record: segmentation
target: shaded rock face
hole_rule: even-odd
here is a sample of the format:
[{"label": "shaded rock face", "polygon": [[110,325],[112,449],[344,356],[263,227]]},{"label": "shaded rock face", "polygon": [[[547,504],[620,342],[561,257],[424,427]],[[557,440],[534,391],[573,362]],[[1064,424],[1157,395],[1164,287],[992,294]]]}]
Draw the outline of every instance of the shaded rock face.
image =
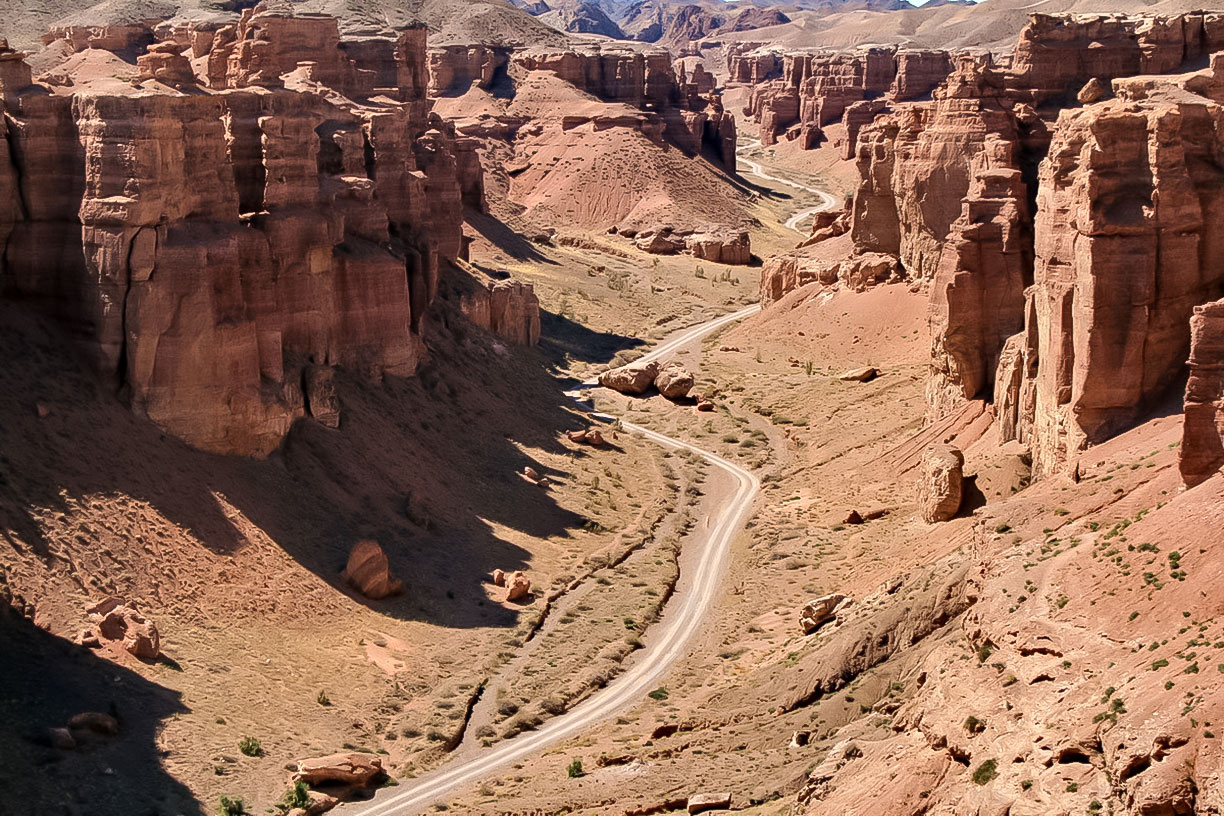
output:
[{"label": "shaded rock face", "polygon": [[[736,172],[736,127],[734,117],[723,109],[720,95],[713,87],[712,77],[702,69],[688,74],[682,62],[673,65],[670,54],[664,52],[627,50],[605,45],[576,50],[556,51],[529,50],[512,55],[512,63],[526,70],[549,71],[565,81],[605,101],[624,103],[646,111],[646,118],[639,127],[646,135],[655,132],[693,156],[704,151],[716,157],[722,168],[731,175]],[[576,126],[589,120],[579,117],[570,126]]]},{"label": "shaded rock face", "polygon": [[468,318],[478,325],[505,340],[520,345],[534,346],[539,342],[541,330],[539,300],[530,284],[507,280],[503,281],[490,281],[461,299],[461,309]]},{"label": "shaded rock face", "polygon": [[1224,248],[1224,170],[1211,146],[1224,135],[1224,109],[1213,103],[1174,96],[1164,102],[1156,95],[1141,103],[1107,102],[1061,114],[1048,157],[1041,166],[1035,229],[1035,281],[1026,298],[1021,385],[1002,400],[1027,412],[1001,419],[1030,442],[1036,475],[1049,474],[1082,450],[1129,425],[1180,376],[1192,339],[1186,329],[1195,307],[1224,289],[1224,271],[1214,260]]},{"label": "shaded rock face", "polygon": [[1224,468],[1224,299],[1195,308],[1191,323],[1190,375],[1186,390],[1183,436],[1179,454],[1179,468],[1186,486],[1195,486]]},{"label": "shaded rock face", "polygon": [[963,476],[964,456],[959,449],[946,445],[932,447],[924,453],[920,465],[919,502],[922,518],[928,523],[942,522],[953,518],[959,510],[963,495]]},{"label": "shaded rock face", "polygon": [[490,89],[497,80],[504,76],[509,63],[511,49],[482,45],[451,45],[438,48],[430,48],[427,55],[428,91],[431,97],[460,95],[475,87],[485,90]]},{"label": "shaded rock face", "polygon": [[[39,86],[5,94],[0,191],[4,291],[65,321],[101,373],[136,411],[194,446],[220,453],[262,456],[276,448],[294,420],[305,414],[305,367],[343,365],[369,377],[412,374],[423,359],[422,323],[436,293],[439,263],[459,255],[462,206],[453,132],[429,113],[424,84],[424,29],[408,29],[393,39],[349,44],[334,37],[335,21],[244,13],[241,24],[218,30],[207,61],[212,90],[179,96],[152,82],[130,96],[49,94]],[[399,101],[356,105],[336,91],[357,93],[385,82],[399,83],[387,93]],[[314,66],[297,67],[304,55]]]}]

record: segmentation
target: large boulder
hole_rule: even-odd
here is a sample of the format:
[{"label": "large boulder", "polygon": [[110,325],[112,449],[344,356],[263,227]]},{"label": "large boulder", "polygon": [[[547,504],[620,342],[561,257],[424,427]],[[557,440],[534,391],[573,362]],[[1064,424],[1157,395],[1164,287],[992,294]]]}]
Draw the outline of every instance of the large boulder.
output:
[{"label": "large boulder", "polygon": [[378,543],[372,540],[360,540],[354,545],[345,568],[340,577],[365,597],[376,600],[400,593],[403,589],[403,582],[391,576],[387,556]]},{"label": "large boulder", "polygon": [[850,605],[853,601],[847,596],[840,593],[832,593],[808,601],[802,608],[800,614],[800,625],[804,634],[810,634],[815,631],[826,622],[833,619],[839,611]]},{"label": "large boulder", "polygon": [[672,361],[662,365],[653,383],[661,395],[669,399],[678,399],[686,397],[695,384],[694,375],[678,362]]},{"label": "large boulder", "polygon": [[89,618],[96,628],[98,640],[102,642],[115,642],[132,655],[143,660],[154,660],[160,656],[160,637],[156,625],[137,610],[134,604],[125,602],[117,598],[108,598],[88,608]]},{"label": "large boulder", "polygon": [[640,395],[644,393],[653,385],[661,367],[658,362],[652,361],[647,363],[632,363],[606,371],[599,375],[599,384],[625,394],[634,395]]},{"label": "large boulder", "polygon": [[939,445],[930,448],[924,453],[920,466],[919,501],[922,518],[929,523],[937,523],[953,518],[959,510],[962,501],[964,456],[960,450],[950,445]]},{"label": "large boulder", "polygon": [[743,265],[751,262],[750,238],[748,232],[737,232],[733,233],[700,233],[688,236],[685,242],[688,249],[694,257],[703,260],[725,264]]},{"label": "large boulder", "polygon": [[688,798],[687,811],[690,815],[711,810],[728,810],[731,805],[731,795],[728,791],[720,793],[708,793],[696,794]]},{"label": "large boulder", "polygon": [[522,571],[516,571],[505,579],[506,591],[506,602],[515,602],[529,597],[531,593],[531,582]]},{"label": "large boulder", "polygon": [[296,770],[293,775],[293,782],[301,781],[311,786],[332,784],[343,785],[367,786],[385,776],[381,758],[376,754],[354,752],[329,755],[321,757],[298,760]]}]

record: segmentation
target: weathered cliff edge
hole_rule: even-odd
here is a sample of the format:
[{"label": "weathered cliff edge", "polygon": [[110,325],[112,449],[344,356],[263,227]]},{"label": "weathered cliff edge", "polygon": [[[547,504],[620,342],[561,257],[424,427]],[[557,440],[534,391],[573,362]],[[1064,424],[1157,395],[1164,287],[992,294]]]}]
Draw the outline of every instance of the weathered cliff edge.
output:
[{"label": "weathered cliff edge", "polygon": [[[426,31],[410,27],[390,36],[341,41],[335,18],[266,13],[257,7],[233,25],[169,31],[138,58],[139,74],[123,89],[34,83],[22,56],[6,49],[0,60],[5,125],[0,164],[0,228],[5,296],[20,299],[65,322],[109,385],[161,428],[207,451],[262,456],[275,449],[297,417],[334,413],[329,367],[346,366],[372,378],[413,375],[425,355],[426,313],[437,292],[439,269],[461,255],[463,146],[427,100]],[[80,43],[81,48],[132,47],[131,38],[96,36]]]},{"label": "weathered cliff edge", "polygon": [[1198,13],[1166,17],[1032,15],[1007,68],[983,54],[952,55],[953,69],[929,101],[885,106],[857,132],[855,160],[860,180],[849,215],[850,256],[831,263],[809,248],[778,257],[762,270],[762,302],[769,304],[797,286],[814,281],[855,286],[902,279],[930,292],[931,364],[927,385],[927,416],[934,422],[975,399],[993,397],[1002,441],[1019,440],[1032,450],[1035,475],[1046,476],[1073,461],[1079,452],[1126,427],[1164,395],[1181,375],[1190,346],[1189,321],[1195,306],[1220,297],[1224,276],[1214,263],[1224,171],[1212,146],[1220,136],[1220,60],[1204,72],[1163,77],[1224,46],[1224,14]]}]

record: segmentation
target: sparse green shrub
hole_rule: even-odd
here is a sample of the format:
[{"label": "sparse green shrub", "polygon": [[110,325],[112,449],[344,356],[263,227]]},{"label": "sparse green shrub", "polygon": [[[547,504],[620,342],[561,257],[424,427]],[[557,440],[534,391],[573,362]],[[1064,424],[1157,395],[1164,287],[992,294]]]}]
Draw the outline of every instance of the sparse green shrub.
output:
[{"label": "sparse green shrub", "polygon": [[263,756],[263,750],[260,741],[256,738],[248,736],[241,737],[238,747],[241,753],[250,757],[258,757]]},{"label": "sparse green shrub", "polygon": [[569,778],[579,778],[585,775],[584,773],[582,760],[579,758],[574,758],[569,764],[567,768],[567,774]]},{"label": "sparse green shrub", "polygon": [[997,774],[997,762],[994,758],[983,762],[972,772],[972,780],[974,784],[981,785],[987,784],[996,778]]},{"label": "sparse green shrub", "polygon": [[282,800],[285,807],[289,809],[298,808],[308,808],[311,803],[306,782],[299,781],[294,784],[292,789],[286,793]]},{"label": "sparse green shrub", "polygon": [[321,706],[331,706],[331,701],[326,691],[320,690],[317,695],[316,702]]},{"label": "sparse green shrub", "polygon": [[243,816],[246,812],[243,798],[237,797],[223,796],[220,797],[219,807],[219,811],[220,816]]},{"label": "sparse green shrub", "polygon": [[648,693],[648,695],[652,700],[661,701],[668,699],[668,690],[664,687],[660,687]]}]

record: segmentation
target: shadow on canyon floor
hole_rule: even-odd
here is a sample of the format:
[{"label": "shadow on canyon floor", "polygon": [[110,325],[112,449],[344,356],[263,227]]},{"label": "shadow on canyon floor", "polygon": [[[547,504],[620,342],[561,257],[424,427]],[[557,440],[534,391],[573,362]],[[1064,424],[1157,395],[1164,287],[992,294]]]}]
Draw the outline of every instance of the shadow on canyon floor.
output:
[{"label": "shadow on canyon floor", "polygon": [[[50,816],[93,816],[97,814],[199,813],[195,797],[164,768],[156,737],[163,721],[188,711],[178,694],[92,652],[47,633],[26,620],[0,610],[0,728],[0,776],[5,792],[0,814],[30,813],[23,808],[7,809],[19,803],[56,803],[37,812]],[[86,712],[111,713],[121,723],[118,735],[108,736],[81,730],[74,731],[79,746],[73,751],[58,750],[50,746],[48,729],[65,727],[72,716]]]},{"label": "shadow on canyon floor", "polygon": [[541,309],[541,350],[555,371],[559,371],[570,360],[599,364],[608,363],[618,352],[637,348],[646,344],[642,339],[614,333],[594,330],[566,316]]},{"label": "shadow on canyon floor", "polygon": [[536,264],[556,266],[558,262],[543,254],[530,240],[491,214],[480,213],[468,208],[465,212],[465,223],[491,244],[514,259],[520,261],[529,261]]},{"label": "shadow on canyon floor", "polygon": [[[100,558],[92,531],[57,529],[54,547],[42,524],[72,505],[122,495],[178,526],[185,542],[224,555],[249,545],[243,524],[253,525],[302,565],[336,587],[350,547],[360,538],[378,539],[407,588],[402,596],[365,603],[385,614],[455,627],[514,626],[515,612],[486,602],[482,582],[492,569],[526,569],[528,553],[512,540],[516,535],[567,538],[588,520],[559,506],[551,493],[516,475],[529,465],[557,480],[567,475],[543,466],[523,449],[562,452],[561,432],[585,426],[533,350],[503,346],[501,351],[443,300],[440,317],[428,327],[432,358],[414,378],[372,383],[343,370],[337,376],[343,422],[337,431],[300,420],[277,452],[265,462],[203,453],[161,432],[151,423],[135,416],[85,369],[63,332],[14,303],[0,304],[0,351],[8,362],[0,376],[0,549],[29,550],[49,565],[66,558]],[[126,540],[128,520],[118,519],[114,531]]]}]

